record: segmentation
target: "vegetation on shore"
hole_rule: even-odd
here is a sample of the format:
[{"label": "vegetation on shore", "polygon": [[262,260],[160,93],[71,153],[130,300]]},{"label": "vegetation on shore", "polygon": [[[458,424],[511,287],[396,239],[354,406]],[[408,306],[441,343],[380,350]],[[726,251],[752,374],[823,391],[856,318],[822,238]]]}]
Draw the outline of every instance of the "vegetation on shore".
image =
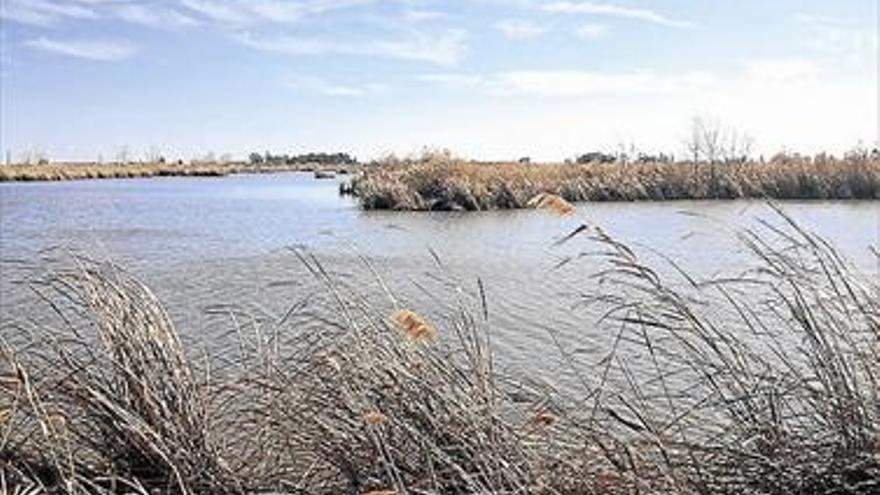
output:
[{"label": "vegetation on shore", "polygon": [[[575,349],[558,349],[581,388],[563,391],[495,365],[492,343],[493,306],[481,283],[454,287],[456,305],[432,322],[394,296],[370,299],[332,276],[313,256],[299,252],[300,259],[326,286],[330,306],[319,312],[296,303],[277,323],[242,319],[230,312],[238,342],[207,356],[202,349],[186,348],[153,293],[118,268],[80,258],[33,275],[28,282],[59,314],[59,325],[7,324],[0,333],[0,477],[4,489],[76,493],[273,493],[423,494],[427,493],[650,494],[868,494],[880,491],[880,285],[846,265],[827,243],[782,217],[786,224],[741,232],[741,243],[754,254],[754,269],[734,278],[700,281],[679,272],[670,279],[633,249],[595,227],[579,227],[566,241],[583,243],[584,256],[558,269],[585,271],[585,284],[573,311],[584,311],[587,331],[612,336],[612,343],[593,363]],[[563,204],[546,196],[536,202],[561,213]],[[317,317],[317,325],[298,326]]]},{"label": "vegetation on shore", "polygon": [[217,177],[242,173],[266,173],[290,171],[327,171],[350,173],[356,168],[351,164],[294,163],[290,164],[229,162],[209,162],[175,163],[153,162],[151,163],[66,163],[20,164],[0,166],[0,182],[11,181],[49,181],[93,179],[165,177],[172,176]]},{"label": "vegetation on shore", "polygon": [[502,163],[480,163],[463,160],[446,153],[428,153],[421,157],[407,160],[389,159],[364,168],[363,173],[353,183],[352,191],[364,209],[429,210],[488,210],[526,207],[529,200],[540,193],[555,194],[570,202],[757,198],[766,199],[880,199],[880,156],[875,153],[852,153],[843,158],[821,155],[813,157],[778,155],[766,162],[742,160],[683,162],[644,162],[626,163],[602,161],[558,164]]}]

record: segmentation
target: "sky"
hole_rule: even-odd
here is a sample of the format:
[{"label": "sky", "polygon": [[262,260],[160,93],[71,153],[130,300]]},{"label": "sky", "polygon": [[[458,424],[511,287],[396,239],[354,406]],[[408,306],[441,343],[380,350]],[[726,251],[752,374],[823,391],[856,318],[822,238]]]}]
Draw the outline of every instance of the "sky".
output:
[{"label": "sky", "polygon": [[876,0],[569,0],[0,0],[0,148],[14,160],[39,151],[54,160],[136,159],[158,153],[174,160],[226,154],[241,158],[253,150],[285,153],[340,150],[367,159],[390,153],[405,155],[425,147],[450,149],[460,155],[480,159],[507,159],[530,156],[540,160],[559,160],[592,150],[613,152],[622,147],[681,155],[694,117],[708,118],[754,138],[756,153],[783,151],[840,153],[857,145],[874,146],[878,139],[878,9]]}]

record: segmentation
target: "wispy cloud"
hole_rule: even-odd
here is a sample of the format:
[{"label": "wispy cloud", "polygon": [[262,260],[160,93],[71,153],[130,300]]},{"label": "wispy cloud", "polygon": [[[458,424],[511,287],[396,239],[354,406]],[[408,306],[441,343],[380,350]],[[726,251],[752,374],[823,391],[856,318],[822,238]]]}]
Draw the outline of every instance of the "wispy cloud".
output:
[{"label": "wispy cloud", "polygon": [[294,2],[282,0],[251,0],[247,1],[233,0],[182,0],[183,5],[190,10],[213,21],[233,25],[249,25],[263,22],[286,23],[294,22],[309,16],[317,15],[332,11],[374,3],[377,0],[305,0]]},{"label": "wispy cloud", "polygon": [[317,77],[301,77],[297,76],[284,82],[284,86],[294,90],[334,97],[346,97],[351,98],[362,97],[379,93],[387,89],[387,85],[376,83],[362,84],[358,85],[352,84],[342,84],[331,82],[325,79]]},{"label": "wispy cloud", "polygon": [[581,2],[570,1],[559,1],[544,5],[542,9],[547,12],[562,14],[580,14],[599,15],[635,19],[672,27],[685,28],[695,27],[691,21],[670,18],[653,10],[644,8],[636,8],[607,3]]},{"label": "wispy cloud", "polygon": [[115,15],[120,19],[127,22],[144,26],[158,28],[176,28],[199,25],[198,21],[176,10],[163,8],[149,7],[145,5],[135,4],[125,4],[114,7]]},{"label": "wispy cloud", "polygon": [[357,41],[332,40],[328,39],[290,36],[284,36],[269,38],[259,38],[249,34],[239,35],[235,38],[244,45],[261,50],[300,56],[337,55],[362,56],[376,56],[404,60],[427,62],[440,65],[453,65],[457,63],[466,50],[466,32],[451,29],[436,35],[418,33],[405,38],[389,40],[388,39]]},{"label": "wispy cloud", "polygon": [[518,19],[506,19],[497,23],[496,27],[504,33],[508,38],[519,40],[524,40],[537,38],[546,33],[546,28],[531,21]]},{"label": "wispy cloud", "polygon": [[844,57],[851,62],[861,62],[867,60],[876,61],[878,50],[878,35],[876,31],[870,32],[860,29],[856,23],[850,20],[800,13],[794,16],[795,20],[803,26],[804,31],[800,38],[801,44],[824,54]]},{"label": "wispy cloud", "polygon": [[708,87],[717,82],[718,78],[714,75],[706,72],[694,72],[670,75],[647,71],[616,73],[569,70],[516,70],[483,75],[455,74],[426,74],[418,77],[420,81],[467,89],[480,88],[488,93],[503,95],[522,95],[552,97],[579,97],[592,95],[682,93]]},{"label": "wispy cloud", "polygon": [[133,56],[138,48],[126,41],[112,40],[94,40],[70,39],[64,40],[41,37],[36,39],[26,41],[25,45],[33,49],[49,53],[89,60],[107,62],[117,62],[125,60]]},{"label": "wispy cloud", "polygon": [[228,2],[216,0],[182,0],[182,4],[190,10],[214,21],[232,24],[243,24],[249,22],[252,18],[247,12]]},{"label": "wispy cloud", "polygon": [[49,26],[65,18],[82,19],[97,18],[96,12],[85,3],[44,0],[3,0],[3,7],[0,11],[1,19],[39,26]]},{"label": "wispy cloud", "polygon": [[608,27],[604,25],[591,23],[582,25],[575,30],[575,34],[579,39],[590,40],[602,37],[608,32]]},{"label": "wispy cloud", "polygon": [[487,81],[485,77],[477,75],[450,73],[432,73],[428,74],[420,74],[413,77],[418,81],[442,85],[452,88],[472,88],[486,85]]},{"label": "wispy cloud", "polygon": [[403,17],[407,22],[415,23],[439,20],[448,17],[448,14],[439,11],[429,10],[408,10],[404,12]]},{"label": "wispy cloud", "polygon": [[499,76],[503,88],[512,92],[542,96],[582,96],[596,94],[665,93],[687,91],[696,87],[711,85],[715,77],[709,73],[696,72],[679,75],[662,75],[649,71],[625,73],[610,73],[566,70],[558,71],[513,71],[504,73]]},{"label": "wispy cloud", "polygon": [[748,82],[756,84],[786,84],[813,79],[821,74],[821,67],[816,63],[799,58],[792,59],[760,60],[748,62],[745,66],[745,78]]}]

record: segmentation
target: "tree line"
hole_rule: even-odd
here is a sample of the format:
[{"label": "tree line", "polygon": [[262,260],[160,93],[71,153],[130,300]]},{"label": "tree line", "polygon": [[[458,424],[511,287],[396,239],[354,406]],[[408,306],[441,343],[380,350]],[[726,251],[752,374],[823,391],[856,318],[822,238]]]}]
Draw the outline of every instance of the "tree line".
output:
[{"label": "tree line", "polygon": [[274,155],[267,151],[263,154],[254,152],[249,155],[249,161],[253,164],[285,164],[289,165],[300,164],[330,164],[334,165],[341,164],[357,164],[357,159],[347,153],[338,152],[336,153],[311,153],[296,155],[290,155],[286,154],[278,155]]}]

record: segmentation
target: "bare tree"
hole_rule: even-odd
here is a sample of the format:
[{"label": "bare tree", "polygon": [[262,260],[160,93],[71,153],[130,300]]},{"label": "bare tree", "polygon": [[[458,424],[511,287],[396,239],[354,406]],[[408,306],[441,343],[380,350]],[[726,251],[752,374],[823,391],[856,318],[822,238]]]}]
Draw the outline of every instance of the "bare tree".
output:
[{"label": "bare tree", "polygon": [[157,146],[153,145],[144,152],[145,159],[147,163],[158,163],[162,157],[161,152]]},{"label": "bare tree", "polygon": [[699,162],[701,157],[701,137],[700,130],[702,126],[701,120],[697,117],[692,119],[691,128],[691,135],[685,142],[685,146],[688,153],[691,157],[696,171],[696,166]]},{"label": "bare tree", "polygon": [[717,119],[697,119],[697,125],[699,126],[700,144],[702,151],[705,160],[711,163],[715,163],[720,160],[724,149],[724,137],[725,132],[722,123]]},{"label": "bare tree", "polygon": [[126,164],[129,162],[131,154],[129,145],[124,145],[119,147],[116,153],[116,159],[117,163],[122,164]]},{"label": "bare tree", "polygon": [[723,158],[726,163],[739,163],[747,161],[751,157],[754,141],[749,135],[742,133],[734,128],[729,127],[726,131],[726,135],[723,141]]},{"label": "bare tree", "polygon": [[49,162],[48,154],[40,147],[34,146],[26,149],[21,153],[20,163],[27,164],[48,164]]},{"label": "bare tree", "polygon": [[685,146],[694,163],[705,162],[712,164],[723,162],[727,163],[746,160],[751,155],[754,142],[752,138],[730,126],[725,125],[717,118],[694,117],[692,121],[690,135],[685,142]]},{"label": "bare tree", "polygon": [[640,153],[639,149],[633,141],[627,141],[619,140],[617,146],[617,151],[616,153],[617,161],[623,165],[627,164],[631,161],[635,160]]}]

